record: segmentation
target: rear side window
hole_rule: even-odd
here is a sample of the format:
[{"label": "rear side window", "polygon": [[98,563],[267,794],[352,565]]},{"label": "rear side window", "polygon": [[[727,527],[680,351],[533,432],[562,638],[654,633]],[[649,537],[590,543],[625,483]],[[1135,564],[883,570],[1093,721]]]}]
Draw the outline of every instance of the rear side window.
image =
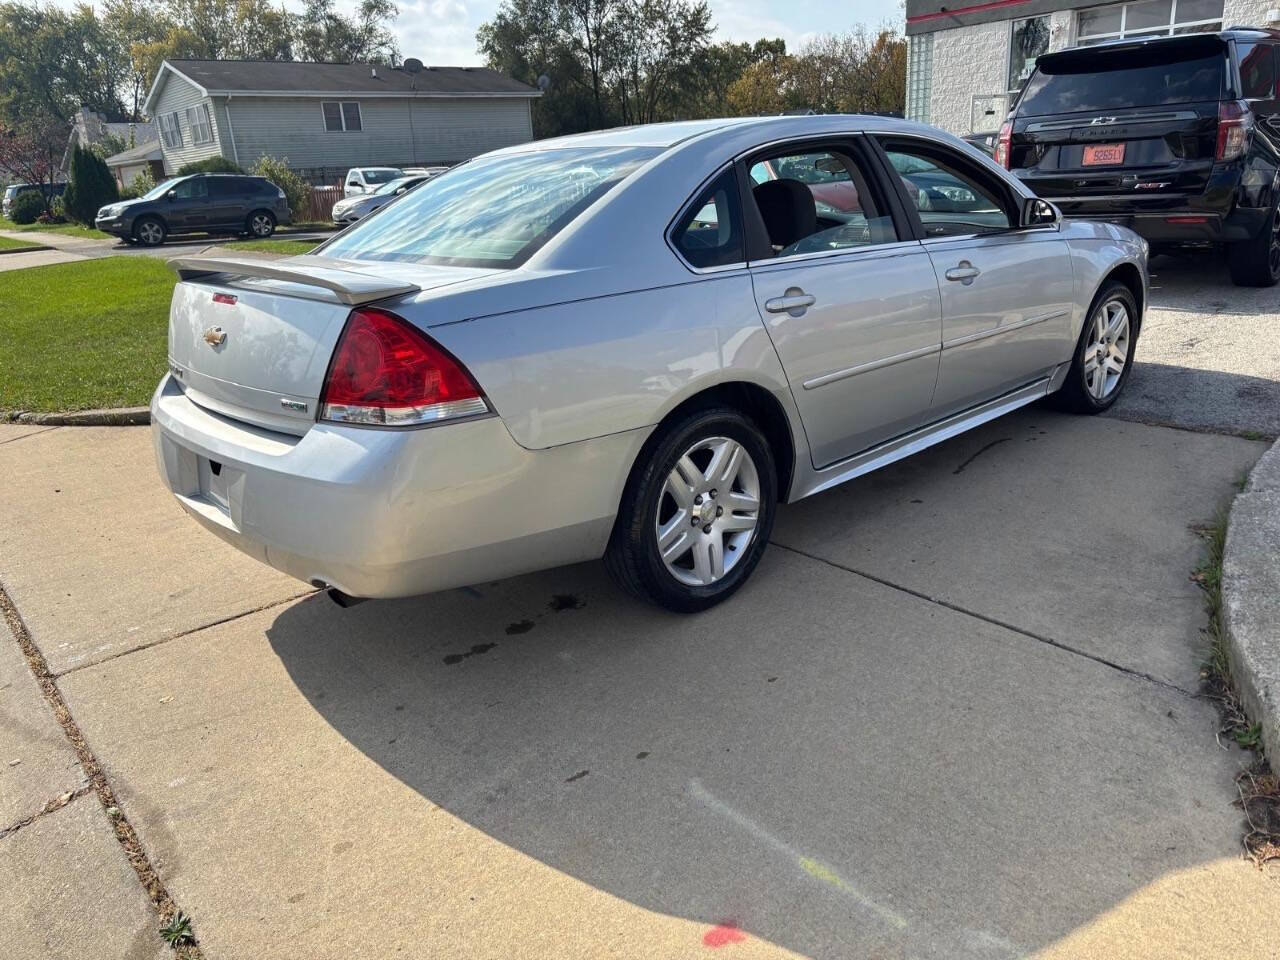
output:
[{"label": "rear side window", "polygon": [[1171,44],[1149,49],[1105,51],[1090,50],[1074,56],[1054,59],[1048,66],[1041,60],[1016,109],[1021,117],[1090,111],[1104,111],[1176,103],[1220,100],[1223,92],[1226,61],[1225,52],[1207,53],[1198,46],[1186,48]]},{"label": "rear side window", "polygon": [[243,182],[240,178],[232,177],[215,177],[209,179],[209,196],[214,199],[237,196],[245,192]]},{"label": "rear side window", "polygon": [[1249,99],[1270,99],[1274,97],[1275,85],[1275,67],[1273,45],[1265,43],[1237,43],[1237,50],[1242,88],[1242,95]]},{"label": "rear side window", "polygon": [[688,263],[697,269],[745,262],[741,207],[736,178],[732,169],[718,178],[696,201],[672,235],[673,242]]}]

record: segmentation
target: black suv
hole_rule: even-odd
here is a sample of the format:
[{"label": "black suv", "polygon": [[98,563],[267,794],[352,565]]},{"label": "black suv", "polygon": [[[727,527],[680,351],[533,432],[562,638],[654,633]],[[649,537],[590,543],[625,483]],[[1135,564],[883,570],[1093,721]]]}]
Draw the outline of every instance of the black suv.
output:
[{"label": "black suv", "polygon": [[1108,221],[1128,226],[1151,242],[1156,253],[1162,246],[1209,242],[1229,244],[1231,277],[1238,285],[1269,286],[1280,280],[1280,105],[1277,96],[1280,32],[1249,28],[1234,28],[1214,33],[1125,40],[1042,55],[997,139],[995,158],[1041,196],[1053,200],[1067,217]]},{"label": "black suv", "polygon": [[172,233],[241,233],[263,238],[271,236],[277,224],[290,224],[290,213],[284,191],[263,177],[223,174],[196,174],[168,180],[158,185],[142,197],[105,206],[98,211],[95,221],[96,228],[127,240],[151,246],[160,244]]}]

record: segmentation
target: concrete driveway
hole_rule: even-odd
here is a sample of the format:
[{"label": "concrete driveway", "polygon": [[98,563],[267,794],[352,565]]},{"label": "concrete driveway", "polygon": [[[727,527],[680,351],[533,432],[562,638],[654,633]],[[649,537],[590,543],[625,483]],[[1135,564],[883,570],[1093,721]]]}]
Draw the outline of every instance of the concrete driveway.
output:
[{"label": "concrete driveway", "polygon": [[[766,561],[734,602],[697,617],[678,617],[629,601],[594,563],[412,600],[342,608],[234,552],[190,522],[158,487],[145,428],[0,428],[0,579],[169,894],[192,917],[205,957],[241,957],[773,957],[1274,957],[1280,885],[1242,862],[1232,777],[1246,754],[1215,742],[1215,709],[1195,694],[1205,646],[1202,596],[1187,577],[1203,550],[1198,533],[1266,446],[1249,438],[1029,409],[825,495],[782,509]],[[0,879],[0,895],[17,905],[17,955],[154,955],[155,917],[120,855],[98,797],[87,791],[30,676],[14,666],[0,677],[0,813],[22,827],[0,835],[0,857],[22,868]],[[42,815],[39,803],[69,794],[73,799]]]}]

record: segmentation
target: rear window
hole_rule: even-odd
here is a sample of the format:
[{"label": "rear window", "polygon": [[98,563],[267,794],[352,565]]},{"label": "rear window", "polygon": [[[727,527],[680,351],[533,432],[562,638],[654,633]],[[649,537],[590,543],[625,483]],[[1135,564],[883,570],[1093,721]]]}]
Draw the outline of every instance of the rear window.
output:
[{"label": "rear window", "polygon": [[433,178],[340,235],[322,249],[325,256],[354,259],[407,261],[450,265],[509,268],[518,266],[610,189],[661,150],[651,147],[557,149],[480,158]]},{"label": "rear window", "polygon": [[1025,90],[1017,108],[1018,116],[1033,116],[1090,111],[1104,111],[1165,104],[1220,100],[1222,96],[1226,67],[1225,49],[1208,54],[1201,45],[1190,49],[1171,44],[1135,50],[1131,48],[1112,51],[1090,50],[1086,53],[1039,63]]}]

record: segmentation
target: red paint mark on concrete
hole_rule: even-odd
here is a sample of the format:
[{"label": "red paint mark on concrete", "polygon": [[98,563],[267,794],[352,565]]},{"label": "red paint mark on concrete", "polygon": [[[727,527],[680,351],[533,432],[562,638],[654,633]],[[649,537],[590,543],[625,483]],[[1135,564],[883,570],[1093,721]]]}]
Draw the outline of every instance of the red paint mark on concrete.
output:
[{"label": "red paint mark on concrete", "polygon": [[733,924],[725,922],[717,925],[705,933],[702,941],[706,947],[717,948],[730,944],[743,942],[747,937]]}]

